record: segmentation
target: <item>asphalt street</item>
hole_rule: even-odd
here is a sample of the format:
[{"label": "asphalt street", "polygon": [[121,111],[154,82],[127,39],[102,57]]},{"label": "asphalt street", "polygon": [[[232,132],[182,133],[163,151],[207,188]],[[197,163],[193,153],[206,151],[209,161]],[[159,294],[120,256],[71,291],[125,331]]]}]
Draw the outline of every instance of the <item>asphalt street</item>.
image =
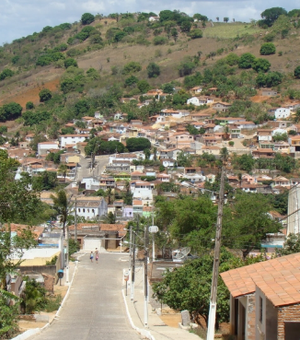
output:
[{"label": "asphalt street", "polygon": [[131,328],[127,317],[121,292],[122,280],[122,268],[128,267],[128,261],[122,262],[122,254],[106,254],[100,253],[99,264],[91,263],[87,254],[80,258],[79,267],[75,277],[68,297],[62,309],[58,320],[54,320],[52,324],[38,335],[32,337],[31,340],[86,340],[84,339],[92,340],[96,339],[107,340],[136,340],[141,339],[140,335]]}]

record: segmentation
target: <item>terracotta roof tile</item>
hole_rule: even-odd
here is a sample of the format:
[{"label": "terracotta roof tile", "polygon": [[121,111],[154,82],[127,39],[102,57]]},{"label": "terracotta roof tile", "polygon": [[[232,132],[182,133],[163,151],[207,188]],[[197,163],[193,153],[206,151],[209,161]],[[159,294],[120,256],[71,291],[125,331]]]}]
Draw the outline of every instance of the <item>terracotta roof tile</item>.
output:
[{"label": "terracotta roof tile", "polygon": [[298,303],[300,303],[300,253],[290,255],[251,265],[231,270],[227,272],[221,273],[222,278],[230,291],[233,297],[249,294],[254,292],[257,286],[275,306],[280,306]]}]

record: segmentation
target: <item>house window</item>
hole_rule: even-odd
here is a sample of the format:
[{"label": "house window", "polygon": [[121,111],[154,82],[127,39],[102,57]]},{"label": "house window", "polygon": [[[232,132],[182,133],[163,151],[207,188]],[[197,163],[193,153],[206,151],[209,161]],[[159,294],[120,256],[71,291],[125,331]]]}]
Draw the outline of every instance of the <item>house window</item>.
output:
[{"label": "house window", "polygon": [[80,210],[82,209],[78,208],[78,212],[82,211]]},{"label": "house window", "polygon": [[262,324],[263,318],[263,300],[260,296],[259,298],[259,320]]},{"label": "house window", "polygon": [[85,209],[83,209],[84,214],[85,213]]},{"label": "house window", "polygon": [[95,212],[93,208],[92,211],[93,215]]}]

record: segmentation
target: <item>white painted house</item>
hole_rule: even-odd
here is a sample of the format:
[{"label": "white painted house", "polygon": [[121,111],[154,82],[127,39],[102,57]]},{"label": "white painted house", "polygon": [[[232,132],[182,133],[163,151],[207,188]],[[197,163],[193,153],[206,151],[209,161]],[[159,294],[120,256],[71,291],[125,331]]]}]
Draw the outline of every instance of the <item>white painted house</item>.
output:
[{"label": "white painted house", "polygon": [[59,150],[59,146],[57,141],[52,141],[54,142],[42,142],[38,143],[38,154],[39,156],[46,155],[49,151],[50,150]]},{"label": "white painted house", "polygon": [[83,142],[89,137],[85,134],[67,134],[65,135],[61,135],[59,136],[60,148],[63,149],[68,145],[74,146],[78,143]]},{"label": "white painted house", "polygon": [[[106,215],[107,213],[107,204],[104,198],[102,197],[77,197],[76,204],[76,208],[77,216],[83,217],[87,220],[94,220],[101,216]],[[72,198],[72,204],[75,208],[75,198]],[[72,215],[76,214],[73,208]]]},{"label": "white painted house", "polygon": [[289,108],[285,108],[281,107],[276,109],[274,115],[276,120],[277,119],[284,119],[290,117],[291,113],[291,110]]}]

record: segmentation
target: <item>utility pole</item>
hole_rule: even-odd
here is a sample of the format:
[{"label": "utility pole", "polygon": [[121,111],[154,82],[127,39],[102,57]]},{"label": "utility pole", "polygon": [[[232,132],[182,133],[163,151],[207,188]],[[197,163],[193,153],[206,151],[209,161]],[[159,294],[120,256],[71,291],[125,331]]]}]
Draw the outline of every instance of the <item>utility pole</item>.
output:
[{"label": "utility pole", "polygon": [[148,327],[148,277],[147,273],[148,269],[148,237],[149,227],[147,226],[145,226],[144,231],[144,246],[145,250],[144,261],[144,326],[147,327]]},{"label": "utility pole", "polygon": [[218,278],[219,274],[220,254],[221,241],[222,223],[223,214],[224,196],[224,184],[225,168],[223,164],[221,172],[221,177],[219,197],[218,206],[218,212],[216,229],[215,246],[214,255],[213,272],[211,288],[211,292],[209,314],[207,340],[214,340],[215,331],[216,313],[217,304],[216,302],[217,298]]},{"label": "utility pole", "polygon": [[[134,294],[135,276],[135,259],[136,251],[135,238],[135,234],[133,231],[132,236],[132,253],[133,251],[132,264],[131,281],[131,301],[135,300],[134,299]],[[137,232],[139,229],[139,215],[137,215]]]},{"label": "utility pole", "polygon": [[77,242],[77,197],[75,197],[75,209],[74,224],[74,237],[76,244]]}]

